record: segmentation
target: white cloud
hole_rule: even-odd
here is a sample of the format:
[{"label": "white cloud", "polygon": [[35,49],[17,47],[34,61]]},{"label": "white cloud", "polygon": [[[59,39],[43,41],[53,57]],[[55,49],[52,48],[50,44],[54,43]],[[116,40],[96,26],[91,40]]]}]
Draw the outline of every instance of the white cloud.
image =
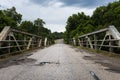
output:
[{"label": "white cloud", "polygon": [[49,24],[44,26],[49,29],[53,32],[64,32],[65,30],[65,25],[55,24]]},{"label": "white cloud", "polygon": [[[57,4],[57,1],[54,5],[48,6],[43,6],[34,4],[30,2],[28,1],[30,0],[0,0],[0,5],[1,5],[5,8],[9,8],[13,6],[15,6],[18,12],[22,14],[23,15],[23,19],[26,20],[30,20],[32,21],[38,18],[39,18],[43,19],[46,23],[45,27],[46,27],[52,30],[52,32],[56,31],[61,32],[61,31],[65,31],[65,27],[67,19],[69,16],[75,13],[81,12],[85,12],[85,14],[90,15],[92,15],[92,13],[95,8],[94,9],[90,9],[77,7],[59,7],[63,4],[59,2]],[[53,4],[52,2],[49,4]]]}]

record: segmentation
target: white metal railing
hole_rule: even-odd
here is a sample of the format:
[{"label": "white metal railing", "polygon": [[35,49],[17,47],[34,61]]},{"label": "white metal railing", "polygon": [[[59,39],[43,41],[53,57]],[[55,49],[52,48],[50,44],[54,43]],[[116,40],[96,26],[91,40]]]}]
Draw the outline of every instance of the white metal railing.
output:
[{"label": "white metal railing", "polygon": [[87,47],[94,49],[100,49],[100,50],[104,48],[108,48],[107,49],[109,48],[109,51],[113,51],[113,48],[120,48],[120,34],[117,29],[113,26],[110,26],[107,28],[96,31],[86,34],[82,35],[78,37],[78,43],[80,46]]},{"label": "white metal railing", "polygon": [[0,35],[0,53],[2,54],[7,53],[11,53],[17,51],[17,52],[20,51],[27,50],[35,48],[38,48],[42,46],[42,45],[46,46],[48,41],[47,40],[47,39],[44,41],[41,36],[36,35],[32,34],[22,31],[14,29],[10,28],[12,27],[7,26],[5,27],[4,28],[1,32]]}]

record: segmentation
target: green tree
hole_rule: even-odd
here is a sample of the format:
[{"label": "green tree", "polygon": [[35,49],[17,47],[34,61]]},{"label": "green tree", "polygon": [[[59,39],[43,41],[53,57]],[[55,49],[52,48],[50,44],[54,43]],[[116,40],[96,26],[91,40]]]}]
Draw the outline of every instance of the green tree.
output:
[{"label": "green tree", "polygon": [[23,21],[20,25],[19,27],[20,29],[30,33],[36,34],[37,31],[36,30],[33,23],[30,21]]},{"label": "green tree", "polygon": [[0,10],[0,30],[4,29],[3,28],[3,27],[8,26],[16,26],[16,22],[11,18],[5,15],[3,10]]},{"label": "green tree", "polygon": [[9,17],[13,19],[16,23],[16,24],[20,24],[20,23],[22,19],[22,15],[21,14],[17,12],[15,7],[12,7],[12,8],[5,10],[4,9],[4,14]]},{"label": "green tree", "polygon": [[[64,41],[68,41],[65,43],[68,43],[70,39],[74,37],[79,34],[81,34],[81,32],[85,33],[84,29],[86,28],[84,28],[86,24],[87,26],[90,22],[90,17],[85,15],[82,11],[82,13],[74,14],[68,18],[67,22],[65,36],[66,34],[66,40]],[[91,27],[91,26],[90,25],[90,27]]]},{"label": "green tree", "polygon": [[86,15],[82,12],[83,13],[74,14],[68,18],[66,28],[66,30],[64,34],[64,40],[68,42],[66,43],[68,43],[70,39],[79,35],[79,36],[86,33],[101,29],[102,28],[108,27],[110,25],[114,25],[120,32],[120,0],[118,1],[116,1],[112,3],[110,3],[106,6],[101,6],[97,8],[96,9],[93,13],[94,14],[90,17]]},{"label": "green tree", "polygon": [[52,34],[55,40],[56,39],[62,39],[63,37],[63,32],[53,32]]},{"label": "green tree", "polygon": [[34,25],[37,29],[37,30],[38,33],[36,34],[41,35],[41,29],[43,29],[45,23],[42,19],[38,18],[35,20],[34,21]]}]

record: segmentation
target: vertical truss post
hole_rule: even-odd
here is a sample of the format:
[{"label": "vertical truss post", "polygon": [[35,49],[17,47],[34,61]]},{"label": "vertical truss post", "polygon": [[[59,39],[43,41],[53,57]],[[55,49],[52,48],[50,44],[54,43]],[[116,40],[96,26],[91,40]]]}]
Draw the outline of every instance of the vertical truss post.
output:
[{"label": "vertical truss post", "polygon": [[78,39],[79,46],[83,46],[81,44],[81,40],[78,38]]},{"label": "vertical truss post", "polygon": [[73,40],[73,45],[76,46],[76,41],[74,37]]},{"label": "vertical truss post", "polygon": [[47,44],[47,36],[44,41],[44,45],[46,48]]},{"label": "vertical truss post", "polygon": [[40,39],[38,43],[38,47],[41,47],[42,41],[42,39]]},{"label": "vertical truss post", "polygon": [[112,52],[113,50],[112,46],[112,42],[111,39],[112,39],[110,34],[109,36],[109,51]]},{"label": "vertical truss post", "polygon": [[11,43],[10,40],[11,42],[11,37],[9,33],[8,37],[9,39],[8,43],[9,49],[8,47],[8,51],[9,55],[11,51],[10,49],[11,49],[10,45],[11,47]]},{"label": "vertical truss post", "polygon": [[28,43],[27,50],[31,48],[30,47],[32,42],[32,37],[31,37]]},{"label": "vertical truss post", "polygon": [[32,38],[31,45],[32,49],[34,46],[34,42],[35,38],[33,36]]},{"label": "vertical truss post", "polygon": [[7,37],[10,31],[11,31],[10,26],[8,26],[4,27],[4,28],[0,33],[0,46],[2,46],[2,40],[5,40]]},{"label": "vertical truss post", "polygon": [[91,41],[89,37],[87,35],[86,37],[91,49],[93,49],[93,46]]},{"label": "vertical truss post", "polygon": [[95,33],[94,36],[94,49],[97,50],[97,37]]},{"label": "vertical truss post", "polygon": [[25,38],[27,38],[25,34],[24,36],[24,42],[23,42],[25,46],[23,47],[25,48],[27,44],[26,43],[27,39]]},{"label": "vertical truss post", "polygon": [[85,39],[86,45],[86,47],[89,48],[88,37],[87,35]]}]

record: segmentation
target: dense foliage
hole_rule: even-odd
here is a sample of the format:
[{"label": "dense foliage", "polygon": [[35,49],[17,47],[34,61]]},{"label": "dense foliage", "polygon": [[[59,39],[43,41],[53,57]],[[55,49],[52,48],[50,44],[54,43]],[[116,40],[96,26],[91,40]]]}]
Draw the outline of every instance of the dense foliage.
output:
[{"label": "dense foliage", "polygon": [[0,10],[0,30],[4,29],[2,28],[6,26],[11,26],[13,28],[22,30],[27,32],[41,36],[44,38],[44,37],[48,37],[49,39],[53,39],[53,38],[52,34],[50,30],[44,27],[45,22],[41,19],[39,18],[38,18],[32,22],[33,21],[22,21],[22,15],[21,14],[17,12],[15,7],[12,7],[12,8],[5,10]]},{"label": "dense foliage", "polygon": [[108,27],[110,25],[115,25],[115,26],[120,32],[120,1],[116,1],[112,3],[110,3],[106,6],[102,6],[97,8],[96,9],[93,13],[93,15],[91,17],[86,15],[82,12],[83,13],[74,14],[68,18],[66,28],[66,30],[64,34],[64,39],[66,43],[69,43],[69,40],[74,37],[78,37],[76,36],[80,35],[90,32],[101,29],[102,28]]},{"label": "dense foliage", "polygon": [[16,28],[19,23],[20,25],[20,23],[22,19],[22,15],[16,12],[16,11],[15,7],[12,7],[12,8],[5,10],[0,10],[0,30],[5,26],[10,26]]},{"label": "dense foliage", "polygon": [[63,32],[53,32],[52,34],[55,40],[56,39],[62,39],[63,37]]}]

